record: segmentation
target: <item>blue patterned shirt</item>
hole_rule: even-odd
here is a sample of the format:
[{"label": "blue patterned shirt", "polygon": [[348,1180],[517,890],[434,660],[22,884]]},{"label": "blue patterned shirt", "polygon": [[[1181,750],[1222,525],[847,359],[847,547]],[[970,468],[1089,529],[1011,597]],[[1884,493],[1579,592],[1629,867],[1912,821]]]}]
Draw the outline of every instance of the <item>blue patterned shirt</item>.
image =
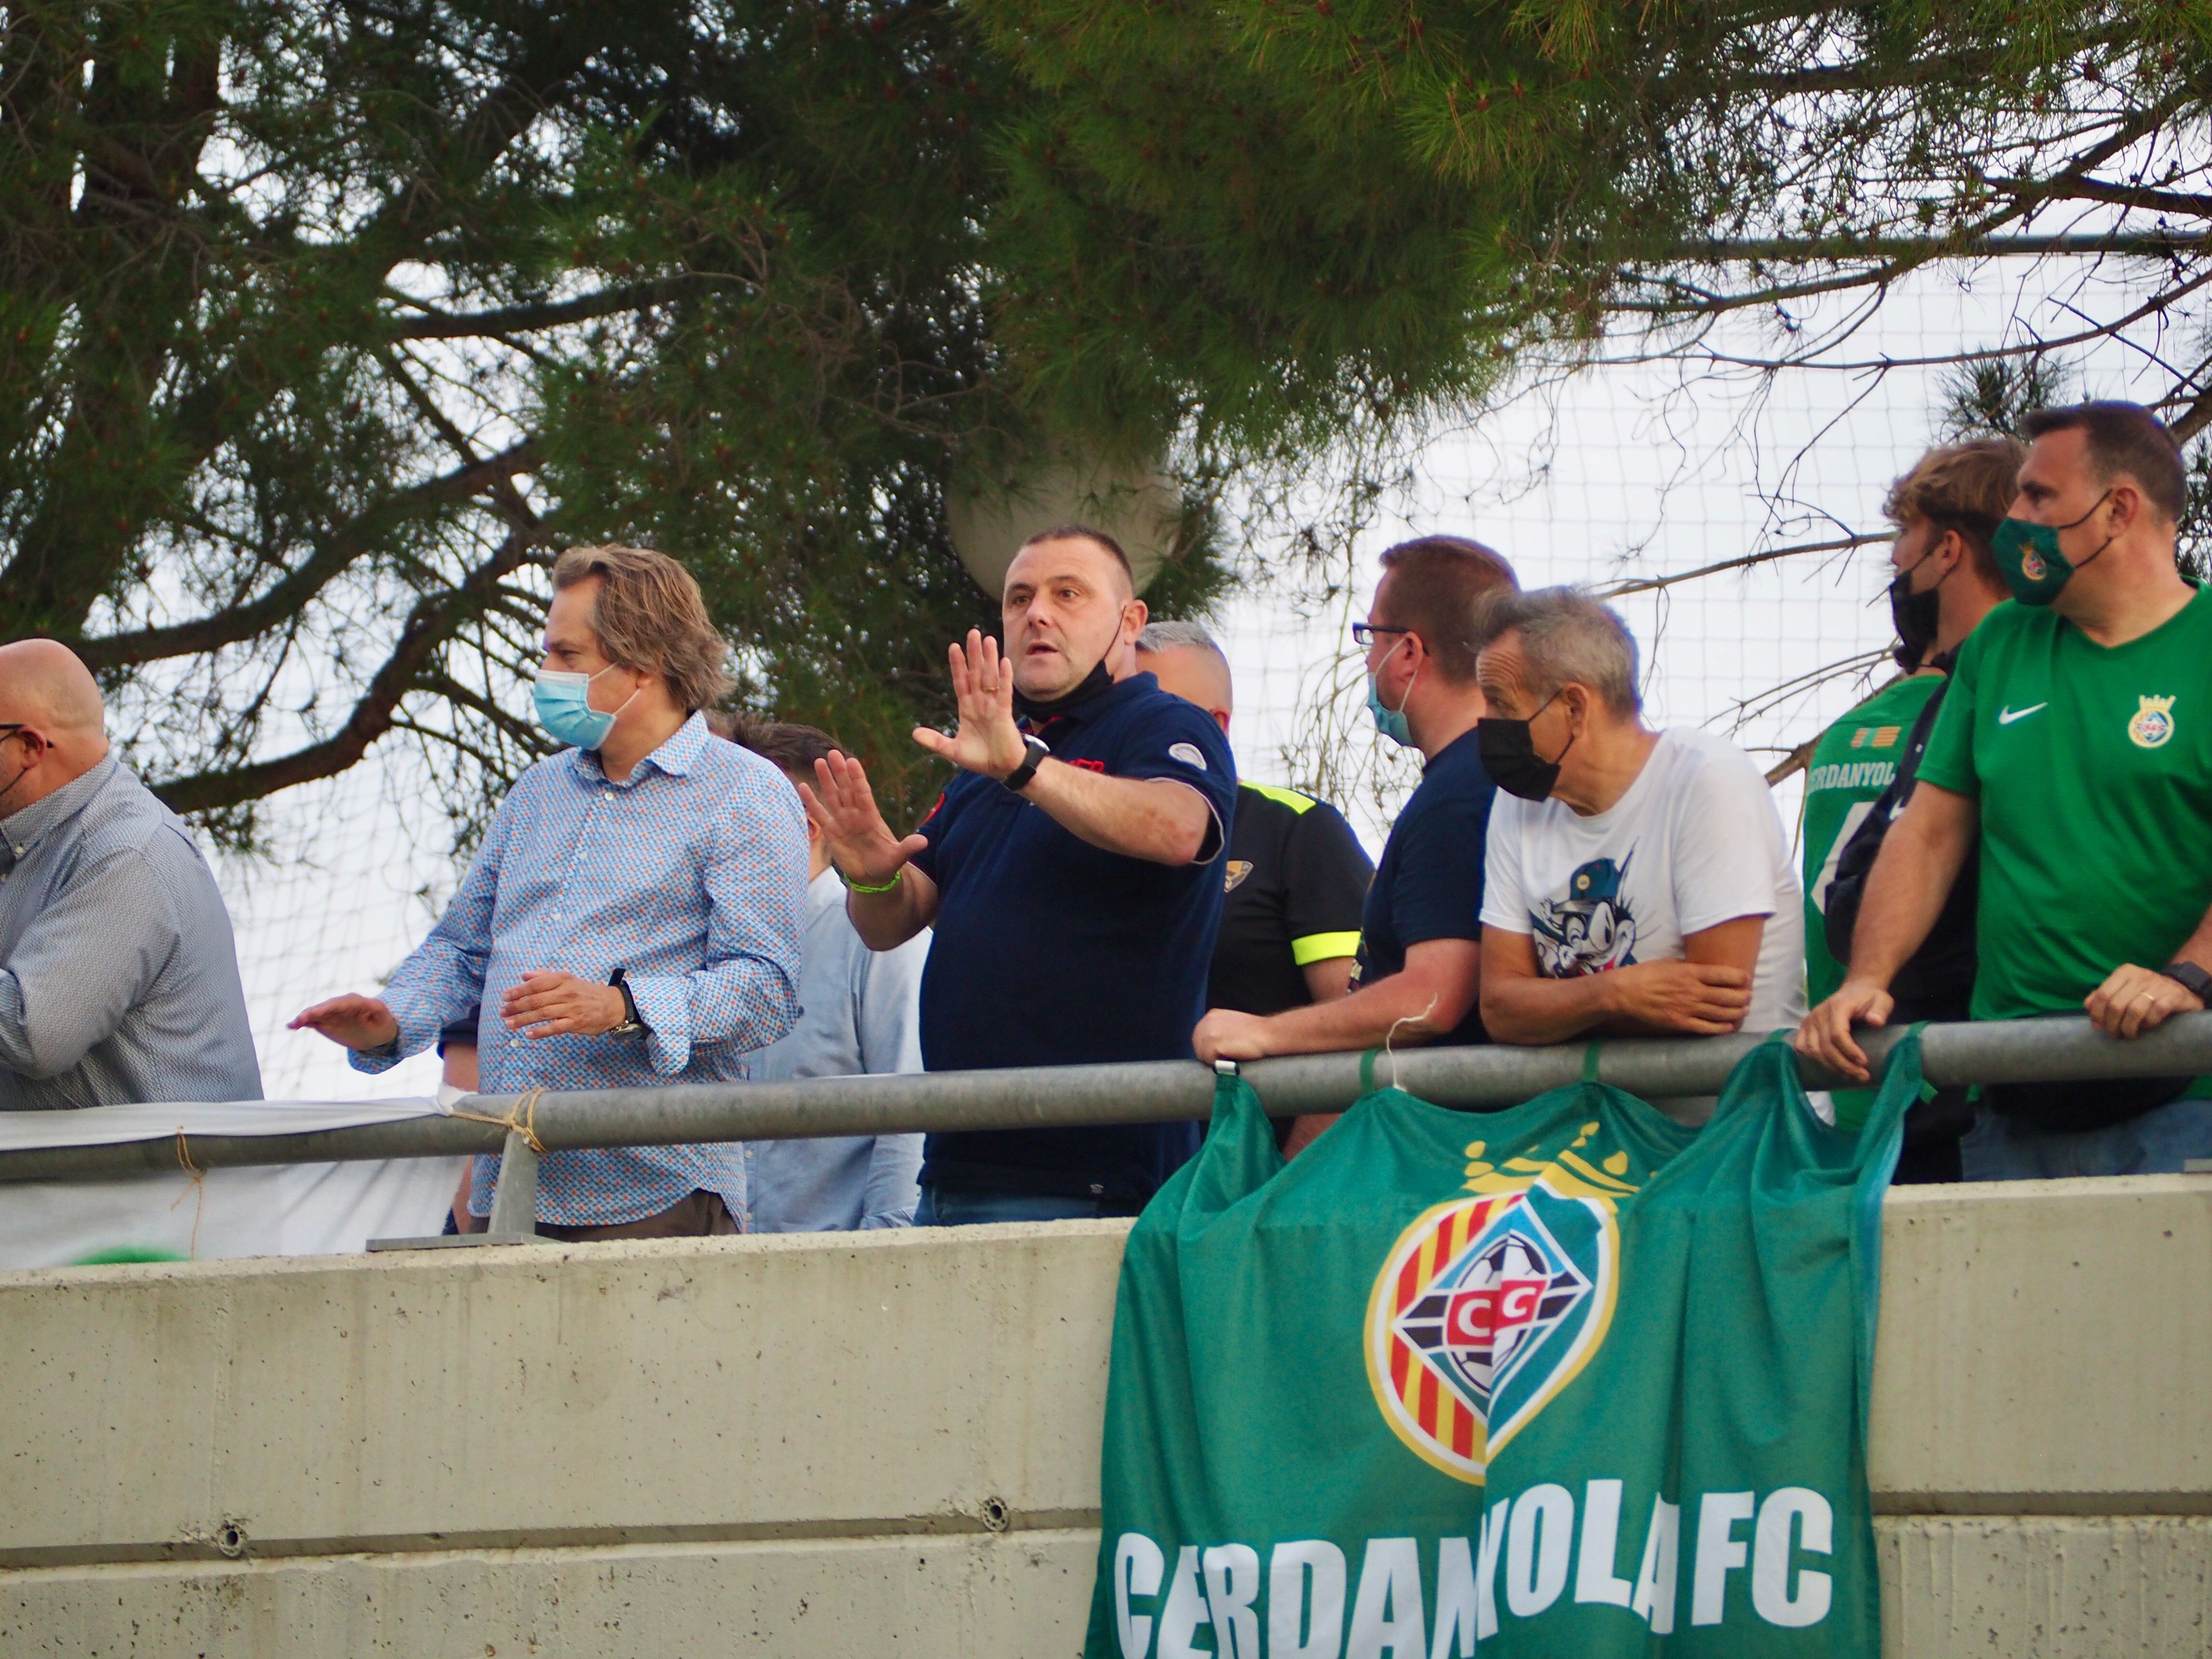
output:
[{"label": "blue patterned shirt", "polygon": [[[697,714],[620,783],[605,777],[595,754],[566,750],[528,769],[510,792],[443,919],[394,974],[383,994],[400,1028],[397,1044],[352,1056],[357,1068],[374,1073],[429,1047],[447,1024],[477,1019],[483,1091],[562,1091],[744,1079],[748,1055],[795,1024],[808,867],[803,817],[794,792],[769,762],[713,736]],[[720,1193],[735,1218],[746,1214],[745,1163],[739,1143],[554,1152],[541,1160],[538,1218],[560,1225],[611,1224],[655,1214],[700,1189]],[[558,969],[599,984],[622,966],[650,1038],[562,1036],[534,1040],[505,1027],[500,998],[528,971]],[[489,1214],[499,1159],[479,1158],[470,1200],[474,1214]]]}]

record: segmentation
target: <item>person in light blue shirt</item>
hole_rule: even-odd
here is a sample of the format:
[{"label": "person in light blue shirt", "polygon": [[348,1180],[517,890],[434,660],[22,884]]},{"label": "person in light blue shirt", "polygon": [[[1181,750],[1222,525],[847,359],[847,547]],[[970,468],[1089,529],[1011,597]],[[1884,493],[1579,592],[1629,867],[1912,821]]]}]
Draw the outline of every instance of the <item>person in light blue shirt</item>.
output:
[{"label": "person in light blue shirt", "polygon": [[[931,938],[927,929],[889,951],[872,953],[854,929],[820,829],[810,823],[810,879],[799,996],[804,1010],[799,1024],[757,1059],[756,1076],[775,1080],[921,1071],[919,989]],[[862,1230],[911,1225],[918,1201],[924,1137],[916,1133],[749,1142],[745,1150],[751,1211],[750,1231],[771,1232]],[[793,783],[812,780],[815,762],[843,750],[831,737],[812,726],[780,722],[737,731],[737,740],[769,761]]]},{"label": "person in light blue shirt", "polygon": [[[318,1030],[351,1049],[356,1067],[375,1073],[430,1046],[450,1023],[477,1020],[482,1089],[494,1094],[745,1079],[747,1054],[777,1040],[796,1023],[807,861],[803,814],[790,787],[767,761],[713,737],[700,711],[727,692],[723,647],[689,572],[657,551],[612,547],[569,550],[556,561],[536,701],[540,724],[569,748],[533,765],[515,782],[444,918],[392,975],[381,998],[343,995],[304,1011],[292,1025]],[[738,1231],[748,1206],[743,1146],[726,1144],[557,1151],[542,1159],[537,1210],[539,1232],[562,1239],[683,1236]],[[470,1187],[471,1213],[489,1215],[499,1160],[482,1158]]]}]

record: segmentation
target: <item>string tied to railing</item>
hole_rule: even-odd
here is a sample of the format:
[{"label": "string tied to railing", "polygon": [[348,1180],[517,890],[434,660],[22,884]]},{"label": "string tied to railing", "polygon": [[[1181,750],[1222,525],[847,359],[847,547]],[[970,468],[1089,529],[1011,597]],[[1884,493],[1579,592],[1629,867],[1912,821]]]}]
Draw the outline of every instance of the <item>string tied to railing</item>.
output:
[{"label": "string tied to railing", "polygon": [[[178,1162],[189,1177],[190,1183],[186,1190],[195,1197],[195,1212],[188,1248],[188,1257],[197,1260],[197,1238],[204,1212],[205,1191],[205,1171],[196,1165],[190,1153],[185,1129],[180,1124],[175,1131]],[[173,1212],[186,1193],[179,1193],[170,1206]]]},{"label": "string tied to railing", "polygon": [[537,1135],[534,1127],[534,1115],[537,1105],[548,1091],[542,1086],[533,1086],[523,1093],[505,1117],[495,1116],[462,1109],[458,1105],[447,1109],[446,1115],[500,1127],[510,1133],[520,1134],[532,1152],[543,1156],[548,1150]]}]

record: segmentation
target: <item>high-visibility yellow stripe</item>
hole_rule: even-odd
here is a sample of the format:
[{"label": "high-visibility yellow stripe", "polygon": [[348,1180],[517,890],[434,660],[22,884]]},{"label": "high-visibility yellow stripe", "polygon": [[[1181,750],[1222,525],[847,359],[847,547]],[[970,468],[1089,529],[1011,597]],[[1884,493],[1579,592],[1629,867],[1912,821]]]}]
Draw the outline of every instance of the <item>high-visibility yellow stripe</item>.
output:
[{"label": "high-visibility yellow stripe", "polygon": [[1294,963],[1302,967],[1316,962],[1356,956],[1360,940],[1360,933],[1354,931],[1318,933],[1293,939],[1291,945]]},{"label": "high-visibility yellow stripe", "polygon": [[1316,804],[1314,799],[1291,789],[1242,781],[1239,787],[1249,789],[1289,808],[1294,814],[1302,815]]}]

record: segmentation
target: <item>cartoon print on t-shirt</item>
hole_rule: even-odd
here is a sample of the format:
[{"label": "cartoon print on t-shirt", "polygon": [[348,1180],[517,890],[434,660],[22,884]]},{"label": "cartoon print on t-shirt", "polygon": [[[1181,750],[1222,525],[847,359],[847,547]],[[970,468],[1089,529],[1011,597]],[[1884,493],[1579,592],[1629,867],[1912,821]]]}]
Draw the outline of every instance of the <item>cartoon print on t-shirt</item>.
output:
[{"label": "cartoon print on t-shirt", "polygon": [[1548,978],[1575,977],[1613,969],[1634,963],[1635,920],[1620,891],[1628,860],[1598,859],[1578,866],[1570,878],[1568,898],[1540,901],[1532,919],[1540,972]]}]

